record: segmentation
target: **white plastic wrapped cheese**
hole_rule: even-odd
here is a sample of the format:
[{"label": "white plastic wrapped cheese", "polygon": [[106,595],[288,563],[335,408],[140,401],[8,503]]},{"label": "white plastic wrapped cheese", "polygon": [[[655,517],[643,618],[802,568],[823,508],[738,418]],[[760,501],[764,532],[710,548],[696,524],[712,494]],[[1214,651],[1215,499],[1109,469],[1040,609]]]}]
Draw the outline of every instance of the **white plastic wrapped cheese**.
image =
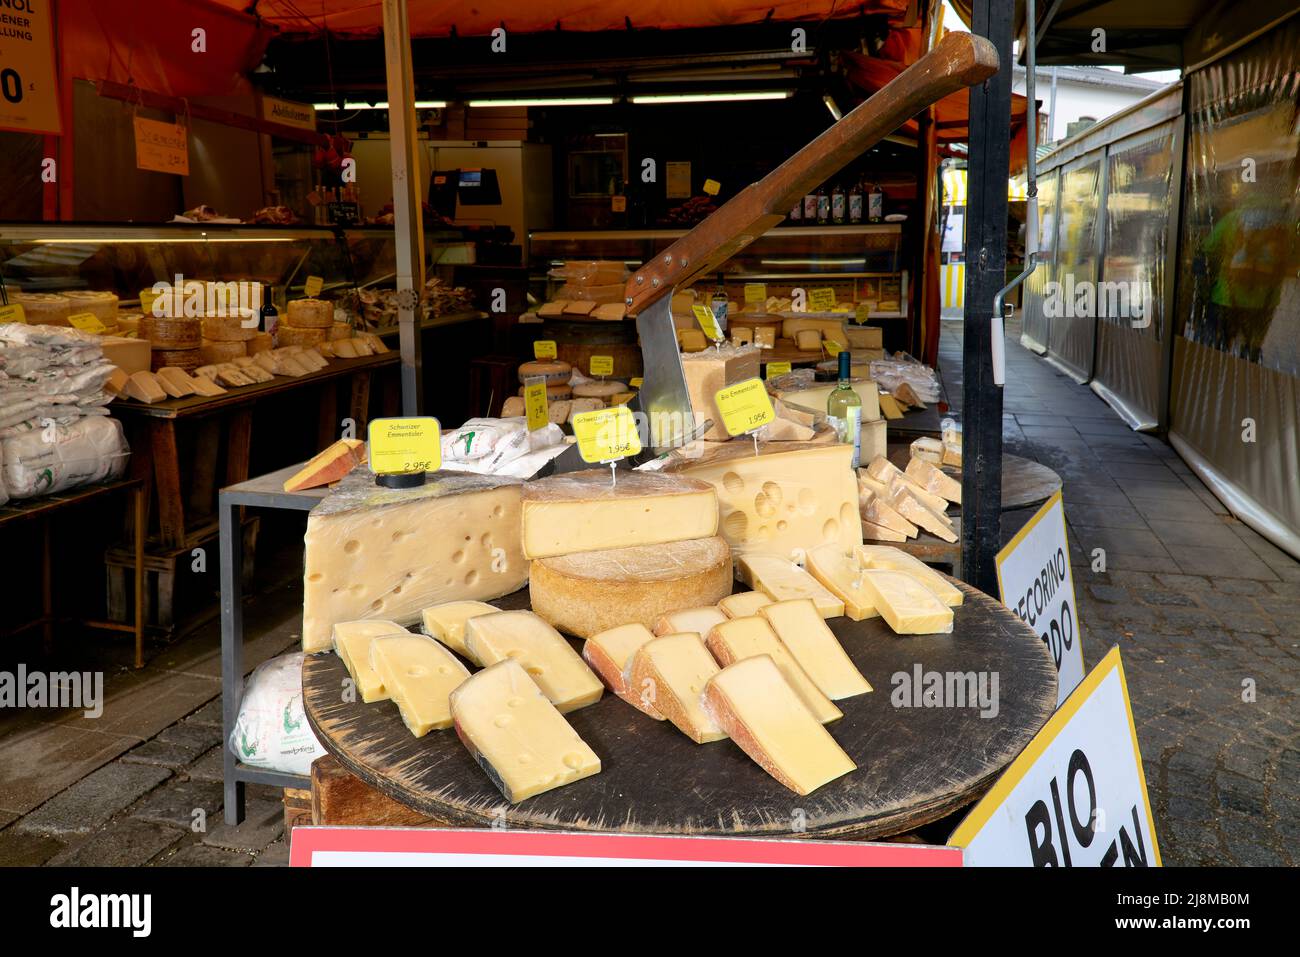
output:
[{"label": "white plastic wrapped cheese", "polygon": [[0,440],[0,456],[3,460],[3,485],[12,499],[32,498],[119,477],[124,473],[129,451],[120,422],[107,416],[93,415],[75,419],[65,424],[50,420],[43,425],[38,421],[28,430],[13,429],[14,434]]},{"label": "white plastic wrapped cheese", "polygon": [[301,676],[304,653],[296,652],[273,658],[259,665],[248,678],[237,719],[227,744],[238,760],[249,766],[300,775],[309,775],[312,761],[326,753],[310,728],[303,706]]}]

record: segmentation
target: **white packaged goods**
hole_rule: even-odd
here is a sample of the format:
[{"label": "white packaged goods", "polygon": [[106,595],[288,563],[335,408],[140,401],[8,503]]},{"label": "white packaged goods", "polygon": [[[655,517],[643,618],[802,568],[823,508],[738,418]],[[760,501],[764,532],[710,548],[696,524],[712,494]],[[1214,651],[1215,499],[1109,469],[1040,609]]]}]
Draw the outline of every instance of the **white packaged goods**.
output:
[{"label": "white packaged goods", "polygon": [[524,417],[506,418],[477,418],[468,420],[459,428],[443,434],[441,441],[444,468],[486,475],[501,475],[519,478],[531,478],[547,463],[562,453],[565,448],[563,431],[557,424],[550,424],[530,434]]},{"label": "white packaged goods", "polygon": [[124,473],[129,452],[121,424],[115,419],[105,416],[84,416],[65,424],[56,423],[0,439],[3,461],[4,484],[11,498],[24,499],[45,495],[119,477]]},{"label": "white packaged goods", "polygon": [[338,622],[378,617],[409,626],[419,621],[424,608],[450,600],[490,600],[516,591],[528,581],[528,565],[520,547],[520,481],[448,471],[430,474],[426,485],[409,489],[378,488],[368,468],[356,468],[349,474],[308,515],[305,545],[303,649],[311,653],[331,648],[332,627]]},{"label": "white packaged goods", "polygon": [[304,653],[296,652],[271,659],[258,666],[248,678],[237,719],[227,744],[238,760],[246,765],[299,775],[309,775],[311,763],[326,753],[312,732],[304,712],[301,681]]}]

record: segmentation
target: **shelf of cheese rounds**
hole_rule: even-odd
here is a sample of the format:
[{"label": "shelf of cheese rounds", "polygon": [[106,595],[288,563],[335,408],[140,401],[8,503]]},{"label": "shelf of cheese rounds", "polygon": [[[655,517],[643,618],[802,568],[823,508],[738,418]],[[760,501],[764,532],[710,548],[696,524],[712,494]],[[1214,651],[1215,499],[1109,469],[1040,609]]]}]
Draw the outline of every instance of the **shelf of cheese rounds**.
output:
[{"label": "shelf of cheese rounds", "polygon": [[562,426],[570,426],[574,417],[579,414],[617,405],[624,405],[635,396],[637,390],[622,380],[591,378],[575,371],[571,364],[562,360],[529,360],[520,365],[517,372],[519,387],[517,395],[507,397],[503,403],[501,417],[506,418],[525,416],[524,388],[530,380],[540,379],[546,384],[548,403],[548,418],[551,423]]},{"label": "shelf of cheese rounds", "polygon": [[123,403],[173,408],[177,402],[190,405],[231,395],[276,390],[306,379],[396,361],[396,354],[374,333],[355,333],[347,323],[335,321],[332,302],[303,298],[288,303],[285,317],[274,335],[244,326],[240,316],[167,318],[147,315],[138,318],[136,339],[104,337],[105,354],[119,367],[105,387]]},{"label": "shelf of cheese rounds", "polygon": [[[945,815],[980,794],[1050,716],[1056,703],[1056,669],[1038,636],[999,603],[888,547],[864,546],[850,446],[824,441],[758,443],[744,438],[666,463],[667,471],[622,471],[612,487],[608,470],[596,469],[528,481],[452,472],[433,473],[422,488],[379,488],[367,468],[356,467],[310,512],[305,540],[303,693],[308,720],[321,741],[354,775],[449,826],[511,826],[660,833],[879,836],[898,833]],[[923,666],[928,671],[1001,675],[998,704],[991,709],[935,708],[899,706],[895,684]]]}]

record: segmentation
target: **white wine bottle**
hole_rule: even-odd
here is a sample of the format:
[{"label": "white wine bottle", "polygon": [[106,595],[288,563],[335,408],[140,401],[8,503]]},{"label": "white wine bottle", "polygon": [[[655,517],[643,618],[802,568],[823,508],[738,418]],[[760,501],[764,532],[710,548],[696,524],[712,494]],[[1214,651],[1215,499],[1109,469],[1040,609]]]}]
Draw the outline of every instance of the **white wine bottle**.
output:
[{"label": "white wine bottle", "polygon": [[850,383],[851,365],[851,353],[847,350],[842,350],[838,355],[838,386],[829,395],[827,405],[827,414],[831,425],[835,428],[839,441],[853,446],[852,466],[855,470],[860,467],[861,445],[861,424],[862,418],[861,399]]}]

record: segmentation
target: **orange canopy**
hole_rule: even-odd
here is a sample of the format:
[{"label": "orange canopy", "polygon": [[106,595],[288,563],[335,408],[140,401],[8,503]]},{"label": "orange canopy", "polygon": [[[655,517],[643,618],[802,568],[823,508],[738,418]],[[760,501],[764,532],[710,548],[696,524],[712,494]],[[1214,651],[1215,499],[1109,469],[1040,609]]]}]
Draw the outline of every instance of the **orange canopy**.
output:
[{"label": "orange canopy", "polygon": [[[769,19],[780,21],[817,21],[878,13],[900,19],[910,6],[908,0],[861,0],[852,4],[837,0],[621,0],[615,4],[605,0],[519,0],[467,3],[462,0],[408,0],[408,20],[412,37],[486,35],[501,25],[509,32],[528,33],[559,29],[584,32],[636,28],[674,29],[715,27],[759,23]],[[286,33],[376,34],[382,29],[382,6],[379,0],[261,0],[255,6],[257,16]],[[238,12],[249,8],[250,0],[213,0]]]}]

